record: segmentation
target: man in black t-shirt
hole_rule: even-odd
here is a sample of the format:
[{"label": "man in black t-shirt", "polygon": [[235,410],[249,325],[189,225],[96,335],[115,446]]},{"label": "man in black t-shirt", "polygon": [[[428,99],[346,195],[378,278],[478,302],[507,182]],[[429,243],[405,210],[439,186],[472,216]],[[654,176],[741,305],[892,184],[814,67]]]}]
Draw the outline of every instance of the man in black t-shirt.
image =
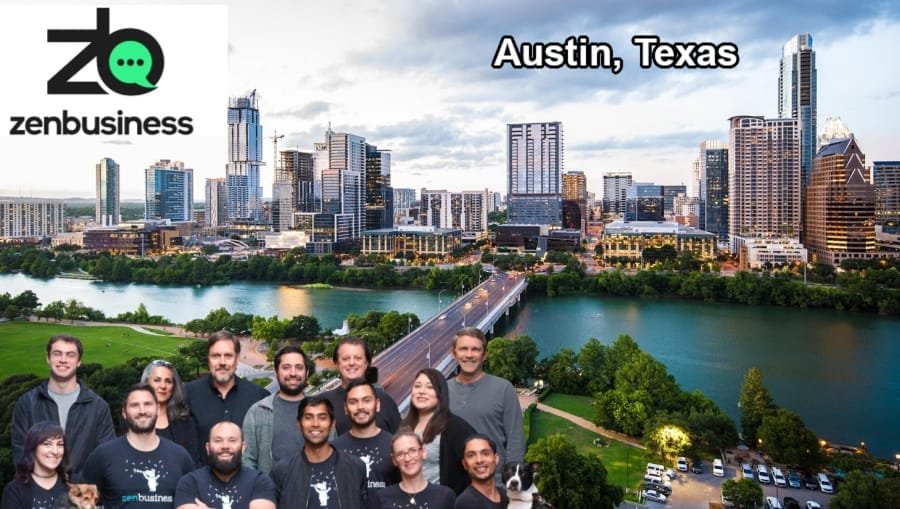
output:
[{"label": "man in black t-shirt", "polygon": [[303,448],[287,460],[281,460],[275,464],[270,474],[276,486],[279,507],[295,509],[362,509],[366,503],[366,467],[360,460],[333,447],[328,441],[329,432],[334,421],[334,411],[330,401],[324,398],[311,396],[301,400],[298,410],[298,424],[305,440]]},{"label": "man in black t-shirt", "polygon": [[380,406],[374,385],[363,380],[355,380],[348,385],[343,409],[351,422],[350,430],[336,439],[331,443],[335,448],[359,458],[366,465],[367,487],[367,498],[372,502],[375,492],[399,481],[399,474],[391,459],[391,450],[392,434],[379,428],[376,423],[376,416]]},{"label": "man in black t-shirt", "polygon": [[236,424],[224,421],[213,426],[206,446],[208,467],[203,467],[182,477],[177,485],[174,502],[177,509],[275,509],[275,486],[268,476],[251,468],[242,466],[242,452],[246,445],[243,440],[241,430]]},{"label": "man in black t-shirt", "polygon": [[102,505],[107,509],[116,509],[122,507],[149,509],[167,509],[172,507],[176,485],[181,476],[193,470],[193,461],[185,449],[178,444],[157,436],[155,427],[158,407],[154,390],[147,384],[138,384],[130,388],[125,396],[121,414],[128,424],[125,436],[102,444],[87,457],[78,482],[96,485],[100,493]]},{"label": "man in black t-shirt", "polygon": [[481,434],[475,434],[466,439],[463,457],[463,465],[470,477],[471,483],[456,499],[455,509],[504,509],[508,507],[509,501],[504,488],[496,484],[494,480],[495,472],[499,463],[499,456],[496,445],[488,436]]}]

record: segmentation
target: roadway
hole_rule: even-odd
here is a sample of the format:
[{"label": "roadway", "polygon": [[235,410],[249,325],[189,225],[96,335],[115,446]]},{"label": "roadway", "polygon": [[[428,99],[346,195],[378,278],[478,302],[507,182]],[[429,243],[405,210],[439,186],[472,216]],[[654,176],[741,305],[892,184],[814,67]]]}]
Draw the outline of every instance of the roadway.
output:
[{"label": "roadway", "polygon": [[379,382],[397,403],[402,412],[406,407],[416,372],[423,368],[434,367],[447,375],[456,366],[450,354],[454,333],[465,326],[476,326],[484,320],[492,307],[496,306],[499,301],[507,297],[507,291],[522,281],[525,276],[521,274],[497,273],[465,294],[397,343],[375,357],[372,364],[379,369]]}]

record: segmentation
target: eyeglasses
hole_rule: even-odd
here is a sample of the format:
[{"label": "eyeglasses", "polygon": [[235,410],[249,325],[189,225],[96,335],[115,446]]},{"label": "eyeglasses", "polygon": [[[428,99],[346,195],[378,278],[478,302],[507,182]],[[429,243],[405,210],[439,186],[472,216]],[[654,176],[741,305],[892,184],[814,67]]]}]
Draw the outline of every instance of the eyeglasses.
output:
[{"label": "eyeglasses", "polygon": [[414,447],[407,450],[394,453],[393,456],[398,459],[403,459],[407,457],[414,458],[418,457],[423,448],[420,447]]}]

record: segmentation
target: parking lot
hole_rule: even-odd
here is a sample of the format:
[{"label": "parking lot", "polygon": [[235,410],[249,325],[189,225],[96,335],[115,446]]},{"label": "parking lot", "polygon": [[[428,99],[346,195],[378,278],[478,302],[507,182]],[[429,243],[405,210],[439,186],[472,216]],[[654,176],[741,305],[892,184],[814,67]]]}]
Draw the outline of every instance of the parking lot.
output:
[{"label": "parking lot", "polygon": [[[700,474],[677,472],[676,478],[671,481],[672,487],[672,494],[665,504],[646,501],[643,506],[649,508],[693,509],[710,507],[710,503],[717,504],[713,507],[721,507],[721,485],[727,478],[740,479],[739,473],[733,465],[726,465],[724,478],[714,477],[711,472],[711,463],[704,462],[704,473]],[[820,492],[805,489],[787,488],[777,488],[772,485],[762,485],[764,496],[775,496],[781,501],[788,496],[797,499],[804,509],[806,500],[812,500],[821,504],[824,509],[828,506],[831,496]],[[643,507],[631,503],[624,503],[623,507]]]}]

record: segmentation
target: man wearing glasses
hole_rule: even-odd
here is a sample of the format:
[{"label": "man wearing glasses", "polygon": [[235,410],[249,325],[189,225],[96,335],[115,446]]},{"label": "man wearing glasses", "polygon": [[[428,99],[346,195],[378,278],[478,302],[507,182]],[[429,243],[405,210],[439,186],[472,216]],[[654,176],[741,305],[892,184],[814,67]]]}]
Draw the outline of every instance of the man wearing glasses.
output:
[{"label": "man wearing glasses", "polygon": [[77,436],[77,440],[67,440],[66,445],[71,472],[79,472],[89,453],[102,443],[114,439],[115,435],[110,410],[106,401],[77,380],[76,371],[81,364],[83,345],[77,337],[64,335],[52,336],[46,346],[47,356],[46,360],[50,369],[50,378],[21,396],[16,402],[13,413],[12,438],[13,462],[17,464],[23,459],[23,446],[26,432],[36,422],[49,421],[60,425],[67,437]]}]

